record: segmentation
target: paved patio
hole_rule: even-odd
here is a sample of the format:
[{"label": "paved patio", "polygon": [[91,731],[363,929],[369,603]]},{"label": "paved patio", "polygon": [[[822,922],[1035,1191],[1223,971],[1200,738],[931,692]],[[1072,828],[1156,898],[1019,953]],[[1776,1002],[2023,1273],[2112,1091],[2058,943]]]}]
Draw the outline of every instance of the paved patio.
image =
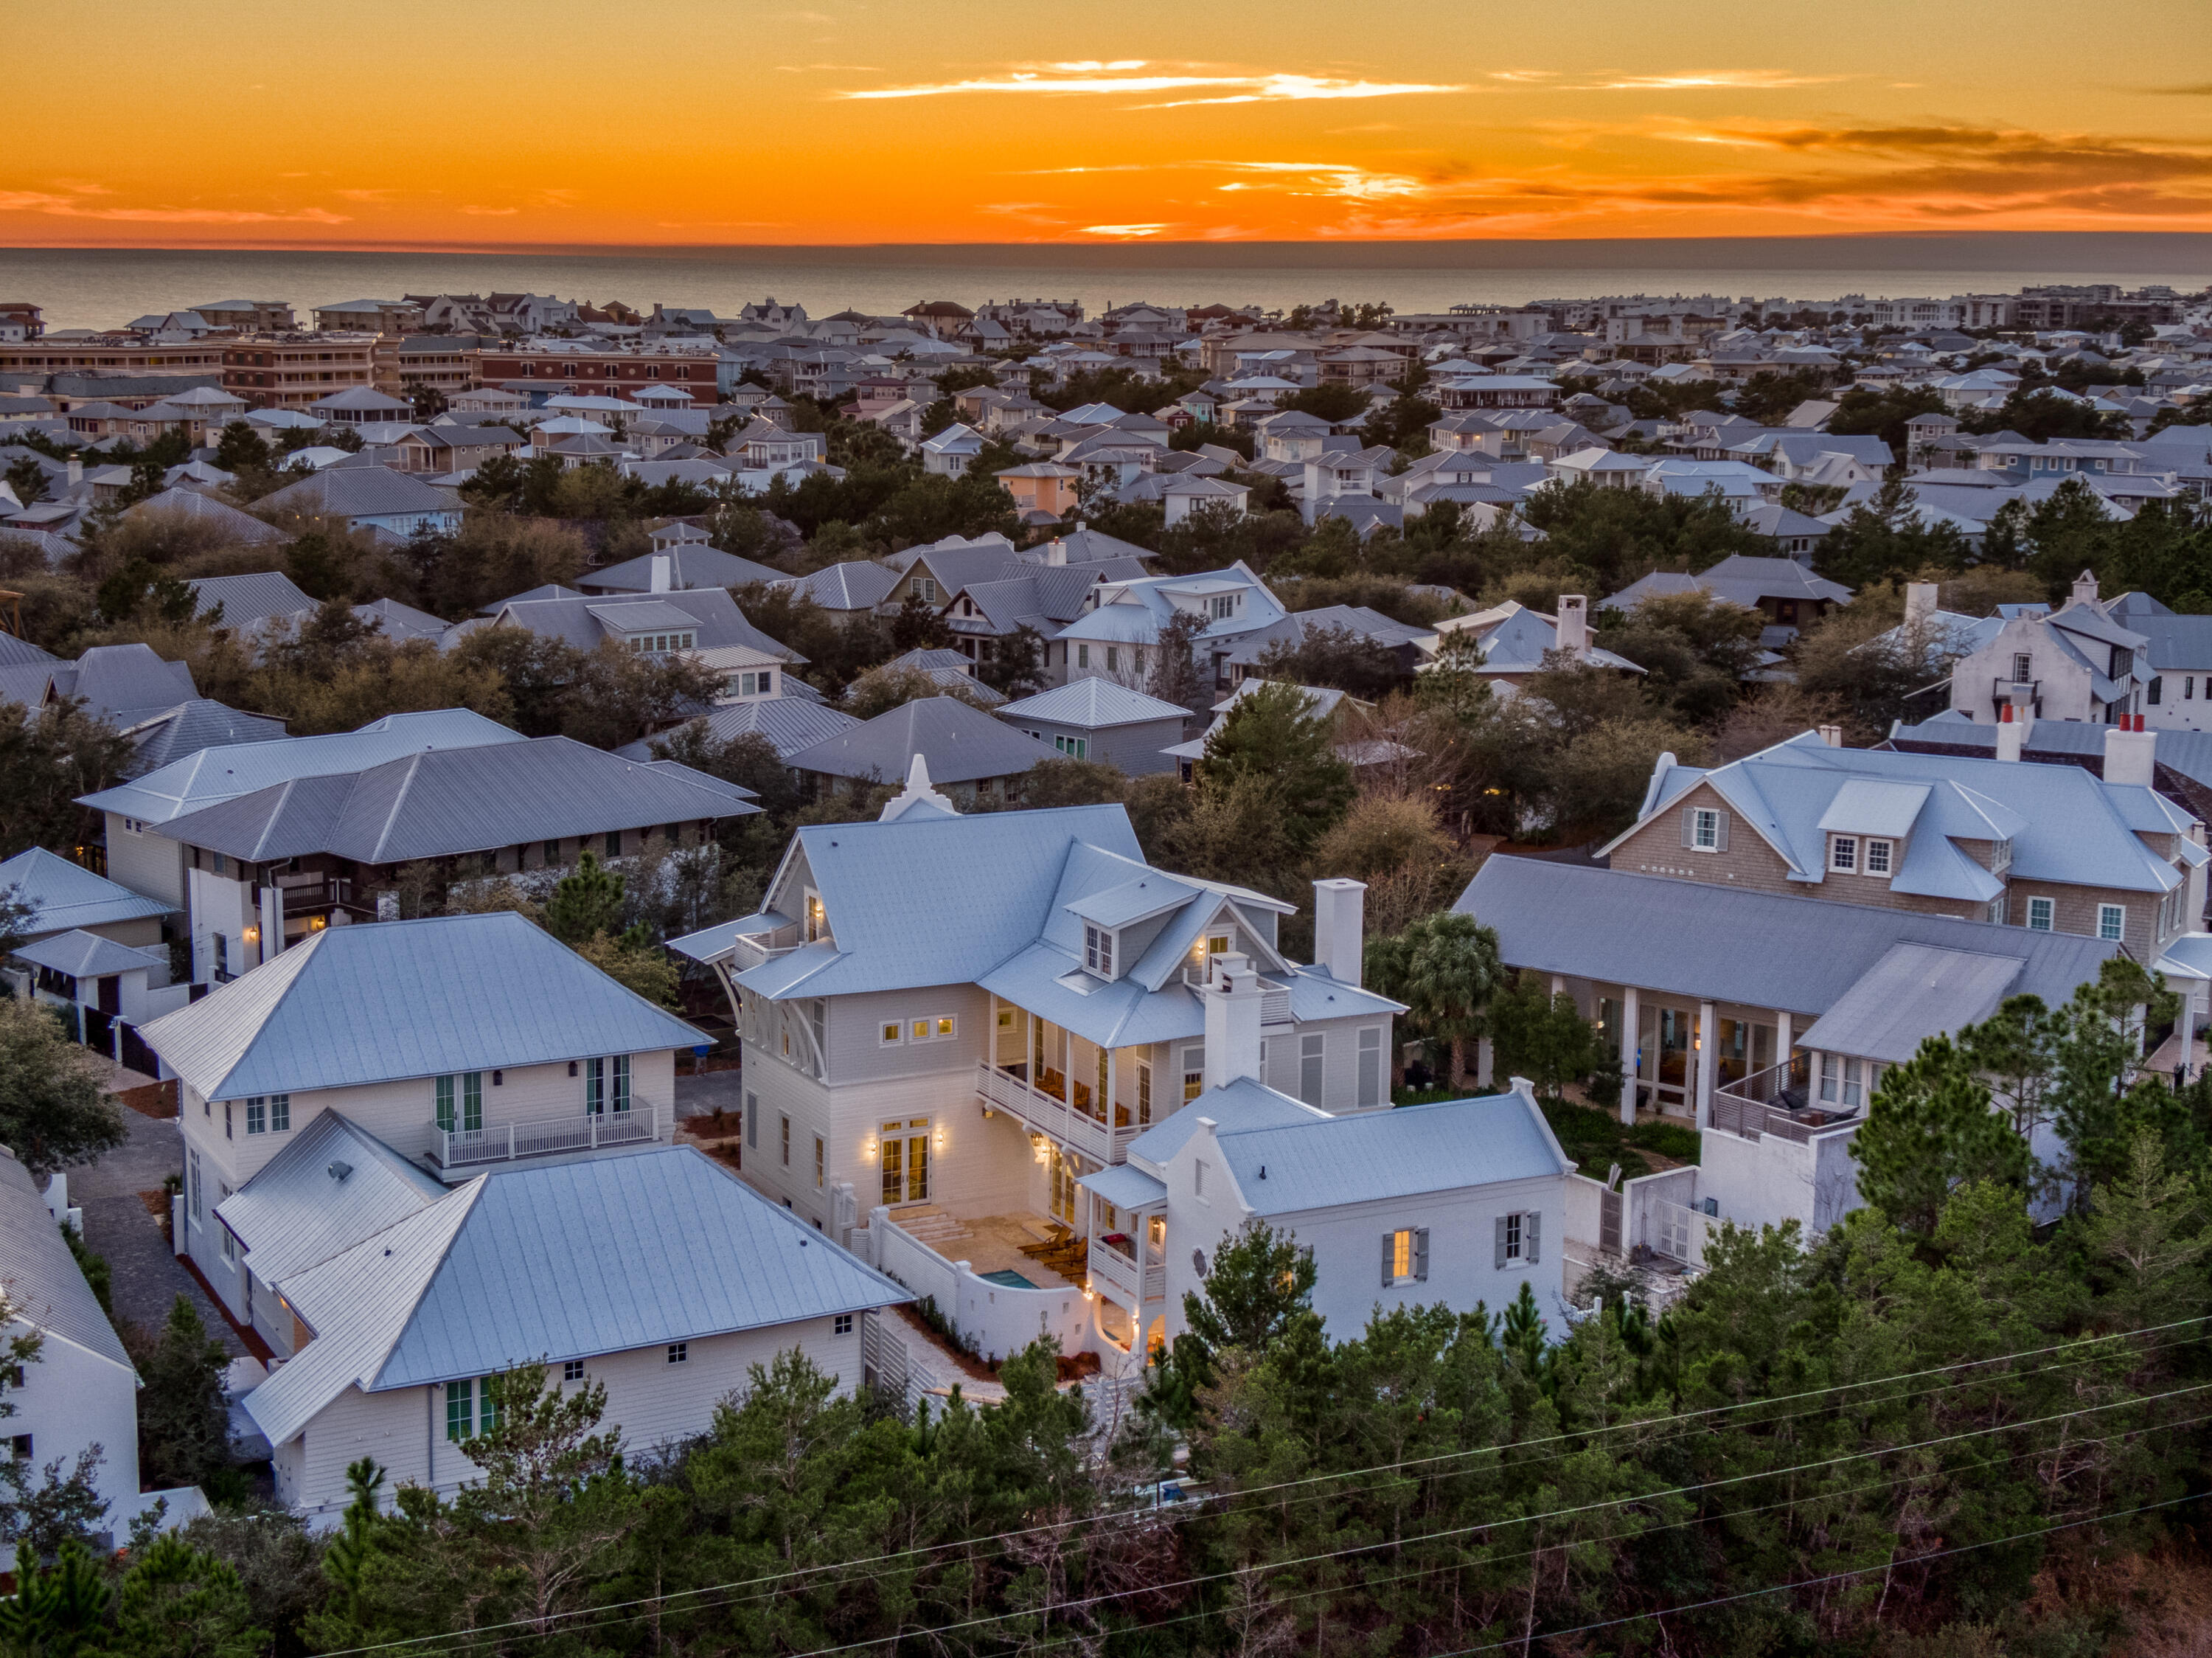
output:
[{"label": "paved patio", "polygon": [[980,1277],[1003,1271],[1018,1273],[1036,1288],[1081,1287],[1079,1279],[1071,1279],[1023,1252],[1023,1246],[1042,1244],[1050,1237],[1052,1223],[1047,1217],[1024,1212],[973,1217],[957,1217],[932,1208],[893,1211],[892,1221],[948,1260],[967,1260]]}]

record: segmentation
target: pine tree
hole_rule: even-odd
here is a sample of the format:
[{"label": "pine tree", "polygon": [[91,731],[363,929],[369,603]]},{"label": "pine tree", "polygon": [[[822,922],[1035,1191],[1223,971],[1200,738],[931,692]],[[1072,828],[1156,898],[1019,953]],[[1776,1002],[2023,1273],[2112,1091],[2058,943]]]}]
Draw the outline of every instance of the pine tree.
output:
[{"label": "pine tree", "polygon": [[1963,1051],[1946,1036],[1928,1037],[1912,1059],[1887,1069],[1851,1145],[1862,1197],[1898,1226],[1924,1235],[1933,1231],[1945,1198],[1954,1187],[1977,1179],[2019,1184],[2027,1179],[2031,1164],[2027,1144],[2005,1116],[1992,1111],[1990,1093]]},{"label": "pine tree", "polygon": [[580,854],[575,870],[558,881],[545,911],[548,931],[572,948],[600,934],[615,935],[621,933],[620,917],[625,890],[624,878],[603,868],[595,854],[586,850]]}]

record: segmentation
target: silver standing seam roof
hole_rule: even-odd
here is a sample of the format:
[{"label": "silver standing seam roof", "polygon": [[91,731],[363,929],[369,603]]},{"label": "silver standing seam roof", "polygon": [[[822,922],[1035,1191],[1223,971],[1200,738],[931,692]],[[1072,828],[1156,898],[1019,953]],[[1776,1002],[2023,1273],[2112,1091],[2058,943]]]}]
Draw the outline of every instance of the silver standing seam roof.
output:
[{"label": "silver standing seam roof", "polygon": [[1800,1046],[1898,1064],[1911,1059],[1926,1037],[1954,1032],[1988,1019],[2021,977],[2021,959],[1906,942],[1893,946],[1796,1041]]},{"label": "silver standing seam roof", "polygon": [[485,1174],[339,1255],[280,1283],[280,1289],[317,1337],[245,1400],[245,1409],[274,1446],[288,1442],[349,1387],[377,1392],[497,1373],[523,1362],[560,1362],[829,1318],[910,1301],[912,1295],[691,1148]]},{"label": "silver standing seam roof", "polygon": [[200,615],[206,615],[221,605],[224,626],[237,627],[276,617],[316,611],[318,602],[281,571],[197,578],[191,582]]},{"label": "silver standing seam roof", "polygon": [[29,926],[33,932],[61,931],[167,916],[173,911],[167,903],[137,893],[43,848],[34,847],[0,863],[0,893],[14,889],[18,896],[35,907]]},{"label": "silver standing seam roof", "polygon": [[1054,751],[954,697],[920,698],[785,758],[793,770],[835,777],[894,782],[906,776],[911,759],[919,753],[927,758],[932,782],[940,784],[1023,774],[1041,761],[1056,758]]},{"label": "silver standing seam roof", "polygon": [[1092,730],[1190,717],[1190,710],[1099,676],[1088,676],[1006,704],[995,710],[999,717],[1018,724],[1025,718]]},{"label": "silver standing seam roof", "polygon": [[640,997],[519,914],[498,912],[337,927],[317,933],[200,1000],[146,1025],[143,1039],[197,1094],[211,1100],[313,1090],[603,1056],[693,1047],[705,1039],[694,1027]]},{"label": "silver standing seam roof", "polygon": [[[721,704],[702,717],[708,730],[718,741],[727,741],[740,735],[757,734],[765,738],[787,763],[791,755],[862,723],[852,716],[804,696],[788,695]],[[635,741],[614,751],[621,758],[637,761],[654,759],[654,745],[676,735],[672,732]]]},{"label": "silver standing seam roof", "polygon": [[0,1148],[0,1284],[5,1284],[18,1316],[51,1337],[61,1338],[130,1372],[133,1367],[112,1323],[102,1311],[29,1171],[6,1148]]},{"label": "silver standing seam roof", "polygon": [[19,960],[81,979],[98,978],[169,965],[166,948],[141,949],[118,943],[96,934],[74,930],[41,938],[17,948],[15,954]]},{"label": "silver standing seam roof", "polygon": [[276,1284],[340,1253],[447,1196],[446,1185],[343,1114],[326,1109],[295,1131],[283,1149],[216,1209],[216,1216],[246,1250],[252,1271],[264,1283]]},{"label": "silver standing seam roof", "polygon": [[2022,964],[2014,988],[2056,1006],[2098,974],[2103,961],[2126,955],[2121,944],[2088,937],[1618,871],[1494,855],[1486,862],[1453,908],[1497,930],[1502,959],[1510,966],[1701,999],[1823,1015],[1898,942],[2013,958]]}]

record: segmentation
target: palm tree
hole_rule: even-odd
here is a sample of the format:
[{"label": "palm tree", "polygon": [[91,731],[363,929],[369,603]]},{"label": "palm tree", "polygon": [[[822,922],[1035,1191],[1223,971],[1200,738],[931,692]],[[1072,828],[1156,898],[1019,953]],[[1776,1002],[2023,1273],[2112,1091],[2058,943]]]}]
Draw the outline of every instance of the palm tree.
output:
[{"label": "palm tree", "polygon": [[1419,918],[1396,937],[1378,939],[1367,948],[1365,976],[1373,989],[1408,1004],[1410,1022],[1425,1038],[1450,1041],[1454,1080],[1466,1074],[1466,1044],[1483,1034],[1485,1009],[1504,976],[1495,932],[1466,915],[1446,911]]}]

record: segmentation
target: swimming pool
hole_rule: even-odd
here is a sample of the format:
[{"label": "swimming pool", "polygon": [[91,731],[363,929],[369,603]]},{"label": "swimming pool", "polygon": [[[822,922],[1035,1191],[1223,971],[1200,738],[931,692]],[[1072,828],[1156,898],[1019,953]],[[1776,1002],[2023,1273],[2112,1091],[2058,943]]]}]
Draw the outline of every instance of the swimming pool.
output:
[{"label": "swimming pool", "polygon": [[1016,1270],[1002,1269],[978,1275],[986,1282],[1009,1288],[1038,1288],[1036,1284]]}]

